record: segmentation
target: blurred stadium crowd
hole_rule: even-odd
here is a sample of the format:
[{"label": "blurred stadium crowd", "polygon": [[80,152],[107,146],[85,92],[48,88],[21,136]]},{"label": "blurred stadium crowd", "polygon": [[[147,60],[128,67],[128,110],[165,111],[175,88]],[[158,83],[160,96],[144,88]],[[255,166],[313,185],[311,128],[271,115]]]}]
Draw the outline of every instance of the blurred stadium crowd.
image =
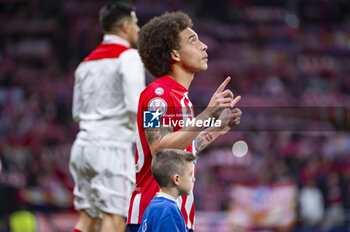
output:
[{"label": "blurred stadium crowd", "polygon": [[[282,229],[266,223],[269,230],[319,231],[349,231],[350,205],[350,134],[346,123],[349,118],[346,106],[350,106],[350,18],[346,14],[350,9],[350,2],[340,0],[266,1],[226,0],[185,2],[181,0],[174,1],[140,0],[134,2],[141,26],[150,18],[163,12],[181,9],[190,14],[194,21],[194,28],[201,38],[209,47],[209,70],[197,74],[190,90],[190,96],[195,106],[205,106],[216,87],[229,74],[232,78],[230,89],[243,97],[239,105],[243,110],[242,124],[253,125],[242,130],[237,129],[217,141],[200,154],[195,189],[196,209],[201,212],[224,212],[227,231],[237,226],[241,229],[259,227],[252,222],[240,226],[230,215],[240,200],[235,193],[236,186],[248,186],[253,187],[287,185],[296,188],[295,205],[291,206],[292,222]],[[8,214],[20,209],[49,213],[72,211],[72,192],[73,185],[68,169],[70,148],[77,132],[77,124],[71,120],[71,106],[74,69],[81,60],[100,43],[102,36],[96,12],[105,1],[16,0],[12,1],[0,1],[0,213],[0,231],[6,231]],[[287,107],[301,106],[305,109],[316,107],[325,107],[321,113],[341,118],[341,124],[330,123],[325,129],[311,127],[312,123],[308,120],[304,121],[302,128],[282,127],[278,130],[268,131],[254,128],[254,123],[263,125],[269,122],[270,118],[245,119],[244,107]],[[231,150],[232,144],[237,140],[245,140],[250,148],[248,154],[241,158],[234,157]],[[211,231],[208,221],[198,218],[198,232]],[[153,81],[152,77],[148,76],[148,82]],[[282,119],[282,125],[289,123]],[[328,107],[334,107],[332,113]]]}]

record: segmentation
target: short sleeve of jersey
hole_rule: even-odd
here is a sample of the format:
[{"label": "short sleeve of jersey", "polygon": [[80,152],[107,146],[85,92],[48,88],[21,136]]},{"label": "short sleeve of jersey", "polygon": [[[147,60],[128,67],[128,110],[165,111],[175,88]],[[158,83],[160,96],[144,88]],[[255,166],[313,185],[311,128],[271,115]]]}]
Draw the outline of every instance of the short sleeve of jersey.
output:
[{"label": "short sleeve of jersey", "polygon": [[155,116],[159,116],[161,125],[162,125],[164,121],[165,123],[169,121],[171,119],[175,117],[175,110],[173,97],[171,96],[170,92],[165,89],[165,88],[157,86],[153,87],[153,86],[150,88],[146,90],[148,91],[143,92],[143,93],[140,99],[142,101],[140,102],[141,106],[142,113],[143,115],[145,111],[153,112]]}]

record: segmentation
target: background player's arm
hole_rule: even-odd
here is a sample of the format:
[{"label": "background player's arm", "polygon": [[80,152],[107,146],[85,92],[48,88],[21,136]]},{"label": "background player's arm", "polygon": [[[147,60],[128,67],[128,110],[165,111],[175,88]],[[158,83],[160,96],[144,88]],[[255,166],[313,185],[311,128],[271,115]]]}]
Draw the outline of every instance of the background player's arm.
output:
[{"label": "background player's arm", "polygon": [[129,49],[123,53],[121,59],[120,70],[122,77],[122,84],[124,95],[124,102],[126,107],[128,111],[128,116],[130,120],[126,126],[131,130],[135,130],[136,127],[137,111],[138,102],[140,94],[145,87],[145,71],[139,55],[135,49]]},{"label": "background player's arm", "polygon": [[127,109],[130,114],[134,114],[136,122],[136,117],[138,102],[140,94],[145,87],[145,73],[143,65],[137,51],[134,49],[129,49],[122,54],[122,58],[121,62],[120,71],[122,75],[122,84],[124,95],[124,101]]},{"label": "background player's arm", "polygon": [[79,122],[80,118],[79,119],[79,115],[81,111],[82,102],[81,91],[81,84],[80,80],[78,76],[78,68],[76,72],[75,70],[74,88],[73,95],[72,112],[72,114],[74,121]]}]

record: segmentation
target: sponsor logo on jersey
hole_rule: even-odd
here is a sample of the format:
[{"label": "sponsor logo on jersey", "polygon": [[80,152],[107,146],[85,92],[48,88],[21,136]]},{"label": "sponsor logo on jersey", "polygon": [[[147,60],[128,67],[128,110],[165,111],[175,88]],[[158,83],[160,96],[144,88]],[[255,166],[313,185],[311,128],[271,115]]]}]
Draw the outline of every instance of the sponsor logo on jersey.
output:
[{"label": "sponsor logo on jersey", "polygon": [[164,89],[160,87],[159,87],[155,89],[155,94],[159,95],[160,96],[164,93]]}]

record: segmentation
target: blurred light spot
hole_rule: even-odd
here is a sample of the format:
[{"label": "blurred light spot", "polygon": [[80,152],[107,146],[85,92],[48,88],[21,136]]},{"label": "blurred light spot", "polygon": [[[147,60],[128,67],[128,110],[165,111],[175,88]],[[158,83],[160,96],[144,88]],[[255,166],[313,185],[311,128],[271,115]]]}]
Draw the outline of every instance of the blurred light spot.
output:
[{"label": "blurred light spot", "polygon": [[248,146],[246,142],[241,140],[236,142],[235,142],[232,148],[233,155],[238,156],[236,157],[241,157],[247,154],[248,150]]},{"label": "blurred light spot", "polygon": [[299,20],[296,15],[292,14],[286,14],[285,17],[286,24],[290,27],[295,29],[298,28],[299,28]]}]

